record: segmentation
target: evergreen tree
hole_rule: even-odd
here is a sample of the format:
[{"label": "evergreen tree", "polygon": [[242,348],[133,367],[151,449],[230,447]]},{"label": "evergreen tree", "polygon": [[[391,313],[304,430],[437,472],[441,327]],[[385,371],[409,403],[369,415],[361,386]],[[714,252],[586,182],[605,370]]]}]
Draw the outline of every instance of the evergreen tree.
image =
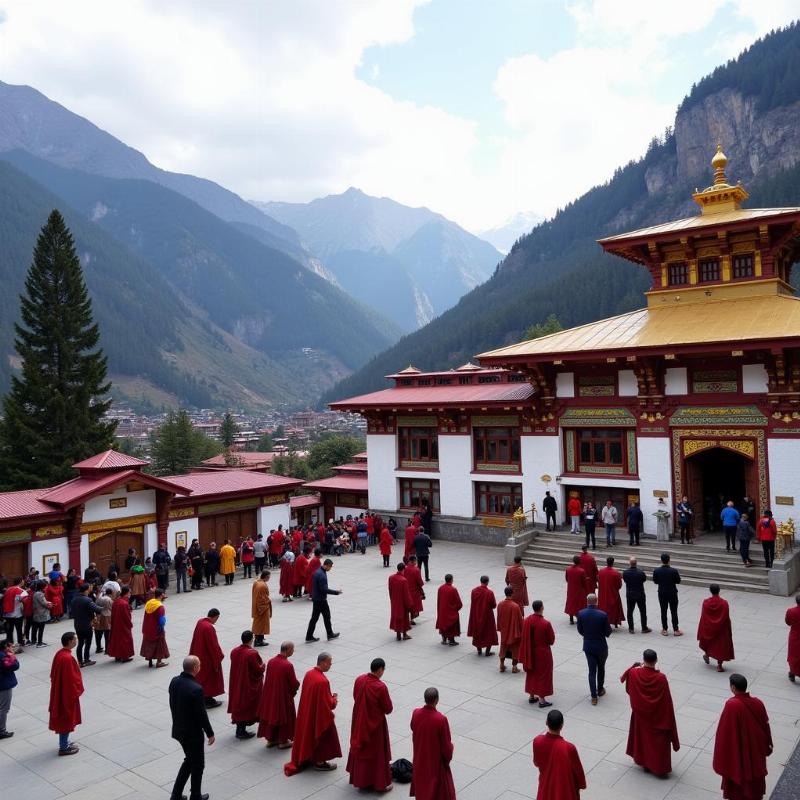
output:
[{"label": "evergreen tree", "polygon": [[186,474],[194,466],[206,459],[218,454],[220,450],[219,444],[202,432],[193,427],[186,411],[181,409],[177,412],[170,410],[163,424],[155,430],[151,437],[151,471],[157,475]]},{"label": "evergreen tree", "polygon": [[563,327],[556,315],[551,313],[543,323],[538,323],[530,326],[525,332],[523,339],[528,340],[535,339],[547,335],[561,331]]},{"label": "evergreen tree", "polygon": [[230,412],[226,412],[224,416],[223,421],[220,427],[220,440],[224,448],[229,449],[233,446],[235,439],[239,432],[239,429]]},{"label": "evergreen tree", "polygon": [[270,452],[273,450],[274,444],[272,436],[268,433],[263,433],[255,444],[254,446],[248,445],[247,449],[257,452]]},{"label": "evergreen tree", "polygon": [[21,299],[21,324],[15,324],[15,348],[21,359],[21,375],[12,377],[10,392],[3,399],[3,421],[0,427],[0,485],[7,489],[40,487],[62,482],[74,476],[71,464],[111,447],[117,422],[104,421],[104,416],[110,405],[106,358],[99,346],[99,328],[93,321],[92,307],[72,237],[60,213],[54,209],[39,235]]}]

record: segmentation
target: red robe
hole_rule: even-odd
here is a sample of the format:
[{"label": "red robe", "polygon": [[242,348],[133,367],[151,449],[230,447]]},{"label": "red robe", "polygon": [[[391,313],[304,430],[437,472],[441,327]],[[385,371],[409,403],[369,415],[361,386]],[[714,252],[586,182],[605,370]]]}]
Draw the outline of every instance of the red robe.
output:
[{"label": "red robe", "polygon": [[292,748],[291,761],[284,765],[284,775],[292,776],[302,769],[308,762],[321,762],[342,756],[333,710],[336,705],[336,700],[331,693],[328,679],[320,669],[314,667],[307,672],[304,678],[297,717],[296,733]]},{"label": "red robe", "polygon": [[471,591],[471,602],[467,635],[472,637],[472,643],[474,647],[479,648],[489,647],[498,644],[497,628],[494,610],[497,604],[494,593],[486,586],[480,585]]},{"label": "red robe", "polygon": [[301,545],[303,538],[302,531],[296,530],[292,533],[291,540],[292,544],[291,546],[293,551],[295,555],[299,555]]},{"label": "red robe", "polygon": [[507,569],[505,577],[505,583],[513,589],[512,599],[519,604],[524,614],[524,612],[529,603],[527,588],[527,577],[524,568],[520,565],[513,565]]},{"label": "red robe", "polygon": [[415,553],[414,538],[417,533],[418,529],[415,525],[410,525],[405,528],[404,551],[404,559],[408,559],[409,556]]},{"label": "red robe", "polygon": [[598,600],[598,607],[607,613],[610,625],[618,625],[625,620],[620,592],[623,583],[621,573],[613,567],[604,567],[598,574],[599,593]]},{"label": "red robe", "polygon": [[294,590],[294,563],[281,558],[280,565],[279,594],[284,597],[292,597]]},{"label": "red robe", "polygon": [[410,615],[412,608],[412,603],[407,580],[402,573],[396,572],[388,578],[388,588],[390,603],[390,629],[398,633],[405,633],[411,628]]},{"label": "red robe", "polygon": [[433,707],[426,705],[413,711],[410,726],[412,731],[413,753],[412,761],[413,767],[410,795],[418,800],[456,800],[456,794],[450,766],[454,751],[447,718]]},{"label": "red robe", "polygon": [[112,603],[111,618],[111,627],[105,653],[112,658],[127,659],[134,657],[134,646],[132,634],[132,617],[130,604],[126,598],[120,596]]},{"label": "red robe", "polygon": [[49,706],[49,729],[60,734],[71,733],[81,722],[80,698],[84,690],[80,668],[70,649],[61,648],[56,653],[52,662],[50,677],[51,682]]},{"label": "red robe", "polygon": [[565,578],[567,585],[567,591],[565,607],[565,613],[571,616],[576,616],[579,611],[586,607],[586,598],[588,594],[586,584],[586,575],[583,567],[572,565],[565,570]]},{"label": "red robe", "polygon": [[232,723],[242,723],[253,724],[258,718],[258,710],[262,687],[262,680],[265,667],[260,655],[253,647],[242,644],[233,649],[230,655],[229,694],[227,711],[231,716]]},{"label": "red robe", "polygon": [[64,590],[61,584],[51,585],[53,584],[47,584],[44,589],[45,600],[53,604],[50,610],[51,617],[55,619],[64,616],[64,611],[63,600]]},{"label": "red robe", "polygon": [[785,622],[790,628],[788,640],[787,659],[789,670],[793,675],[800,675],[800,605],[797,605],[792,608],[788,609],[785,616]]},{"label": "red robe", "polygon": [[457,589],[451,584],[444,584],[439,587],[437,598],[437,617],[435,626],[442,636],[448,638],[453,638],[461,635],[460,626],[459,611],[463,605]]},{"label": "red robe", "polygon": [[383,528],[380,534],[379,549],[382,556],[390,556],[392,552],[393,538],[391,533],[388,528]]},{"label": "red robe", "polygon": [[147,605],[142,620],[142,642],[140,646],[140,655],[149,660],[169,658],[169,651],[166,639],[164,626],[159,623],[165,618],[165,607],[161,604],[148,614]]},{"label": "red robe", "polygon": [[518,603],[511,597],[501,601],[497,607],[497,629],[500,633],[500,658],[511,657],[513,661],[517,661],[523,625],[523,613]]},{"label": "red robe", "polygon": [[279,557],[282,555],[285,541],[285,534],[281,531],[276,531],[272,534],[269,551],[273,556]]},{"label": "red robe", "polygon": [[586,778],[576,747],[558,734],[548,732],[533,738],[533,763],[539,770],[539,776],[536,800],[578,800],[581,790],[587,788]]},{"label": "red robe", "polygon": [[728,661],[734,659],[734,652],[729,607],[728,601],[713,595],[703,601],[697,633],[697,637],[700,648],[709,658],[719,661]]},{"label": "red robe", "polygon": [[532,696],[547,697],[553,695],[553,661],[551,648],[555,640],[555,635],[551,623],[539,614],[531,614],[524,620],[519,649],[519,659],[526,673],[525,692]]},{"label": "red robe", "polygon": [[258,710],[259,726],[257,735],[270,742],[283,743],[294,738],[296,718],[294,698],[300,686],[291,662],[285,655],[279,654],[267,662],[265,681]]},{"label": "red robe", "polygon": [[424,588],[424,582],[420,571],[418,567],[412,564],[407,564],[404,573],[407,581],[412,602],[412,618],[416,618],[423,610]]},{"label": "red robe", "polygon": [[631,756],[636,764],[647,769],[655,775],[665,775],[671,773],[671,760],[670,745],[677,752],[680,747],[674,709],[668,682],[664,674],[650,666],[630,667],[620,678],[630,698],[631,716],[626,753]]},{"label": "red robe", "polygon": [[722,777],[722,795],[729,800],[761,800],[766,792],[767,758],[772,753],[772,739],[768,716],[763,702],[747,693],[739,693],[727,700],[720,717],[716,734],[713,761],[713,770]]},{"label": "red robe", "polygon": [[305,588],[306,593],[310,595],[312,591],[313,574],[318,570],[322,563],[320,558],[314,555],[309,561],[306,573]]},{"label": "red robe", "polygon": [[368,673],[356,678],[353,691],[354,703],[351,726],[350,749],[346,768],[350,775],[350,784],[360,789],[368,789],[383,790],[392,784],[390,739],[386,716],[392,712],[393,706],[386,685],[378,678]]},{"label": "red robe", "polygon": [[579,555],[580,561],[580,565],[586,574],[586,593],[596,593],[598,582],[598,569],[596,560],[589,552],[583,552]]},{"label": "red robe", "polygon": [[197,621],[188,654],[196,656],[200,659],[200,669],[195,678],[202,685],[204,697],[211,698],[224,693],[224,677],[222,667],[224,653],[220,647],[214,625],[205,617]]},{"label": "red robe", "polygon": [[305,587],[308,570],[308,558],[302,553],[296,556],[293,567],[293,581],[295,588],[300,587]]}]

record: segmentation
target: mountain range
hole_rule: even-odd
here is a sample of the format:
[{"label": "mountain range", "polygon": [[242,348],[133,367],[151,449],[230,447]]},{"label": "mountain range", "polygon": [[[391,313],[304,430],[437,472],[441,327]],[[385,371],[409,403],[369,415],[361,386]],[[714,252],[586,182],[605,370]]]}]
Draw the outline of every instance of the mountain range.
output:
[{"label": "mountain range", "polygon": [[512,247],[517,240],[531,231],[536,225],[544,220],[543,216],[531,211],[514,213],[500,225],[482,231],[477,235],[482,239],[490,243],[505,255]]}]

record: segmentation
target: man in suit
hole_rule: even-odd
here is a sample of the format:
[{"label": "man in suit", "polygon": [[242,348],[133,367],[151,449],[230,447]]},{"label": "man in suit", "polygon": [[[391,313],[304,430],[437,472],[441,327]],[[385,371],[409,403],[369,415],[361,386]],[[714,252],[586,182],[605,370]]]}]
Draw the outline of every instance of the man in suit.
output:
[{"label": "man in suit", "polygon": [[556,526],[556,519],[557,503],[554,497],[553,498],[548,490],[542,504],[542,508],[546,516],[546,531],[555,530]]},{"label": "man in suit", "polygon": [[308,627],[305,641],[309,643],[320,641],[313,635],[320,616],[322,616],[328,640],[337,639],[340,634],[332,629],[329,606],[327,599],[328,595],[340,595],[343,590],[333,590],[328,587],[327,574],[333,566],[333,561],[328,557],[312,576],[311,593],[313,604],[312,616]]},{"label": "man in suit", "polygon": [[589,670],[588,678],[590,688],[592,705],[597,705],[599,697],[604,695],[605,664],[608,656],[607,637],[611,635],[612,630],[606,613],[597,608],[598,597],[594,594],[588,594],[587,599],[587,608],[580,610],[577,615],[577,631],[583,638],[583,651],[586,657]]},{"label": "man in suit", "polygon": [[677,585],[682,581],[678,570],[670,565],[670,554],[662,553],[661,557],[662,565],[654,570],[652,581],[658,585],[658,595],[661,613],[662,628],[661,633],[664,637],[668,635],[667,620],[667,610],[669,607],[674,636],[682,636],[683,634],[679,627],[677,610],[678,602],[678,594]]},{"label": "man in suit", "polygon": [[652,631],[647,625],[646,595],[644,585],[647,579],[646,573],[638,567],[636,558],[632,557],[629,560],[629,568],[624,571],[622,576],[626,589],[627,617],[630,634],[634,633],[634,609],[638,607],[641,619],[642,633],[648,633]]},{"label": "man in suit", "polygon": [[215,737],[209,721],[204,700],[203,689],[195,677],[200,669],[200,659],[195,656],[187,656],[183,661],[183,672],[171,680],[169,688],[169,700],[172,717],[172,737],[178,741],[183,749],[185,757],[177,775],[172,791],[170,800],[181,800],[186,781],[191,778],[189,800],[208,800],[209,795],[200,793],[204,768],[204,747],[203,738],[205,733],[209,746],[214,745]]},{"label": "man in suit", "polygon": [[429,574],[429,551],[432,546],[432,541],[425,528],[420,527],[414,537],[413,542],[418,566],[421,572],[424,569],[426,583],[430,581]]}]

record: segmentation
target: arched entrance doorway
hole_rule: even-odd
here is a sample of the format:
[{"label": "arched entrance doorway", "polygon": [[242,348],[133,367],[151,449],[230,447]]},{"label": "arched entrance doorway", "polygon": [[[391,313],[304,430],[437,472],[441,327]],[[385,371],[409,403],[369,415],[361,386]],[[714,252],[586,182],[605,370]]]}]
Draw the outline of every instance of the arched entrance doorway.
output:
[{"label": "arched entrance doorway", "polygon": [[114,530],[98,534],[90,534],[89,549],[89,555],[90,561],[95,562],[100,573],[105,577],[113,564],[121,576],[124,572],[124,564],[129,548],[134,548],[139,556],[143,556],[143,528],[129,530]]}]

